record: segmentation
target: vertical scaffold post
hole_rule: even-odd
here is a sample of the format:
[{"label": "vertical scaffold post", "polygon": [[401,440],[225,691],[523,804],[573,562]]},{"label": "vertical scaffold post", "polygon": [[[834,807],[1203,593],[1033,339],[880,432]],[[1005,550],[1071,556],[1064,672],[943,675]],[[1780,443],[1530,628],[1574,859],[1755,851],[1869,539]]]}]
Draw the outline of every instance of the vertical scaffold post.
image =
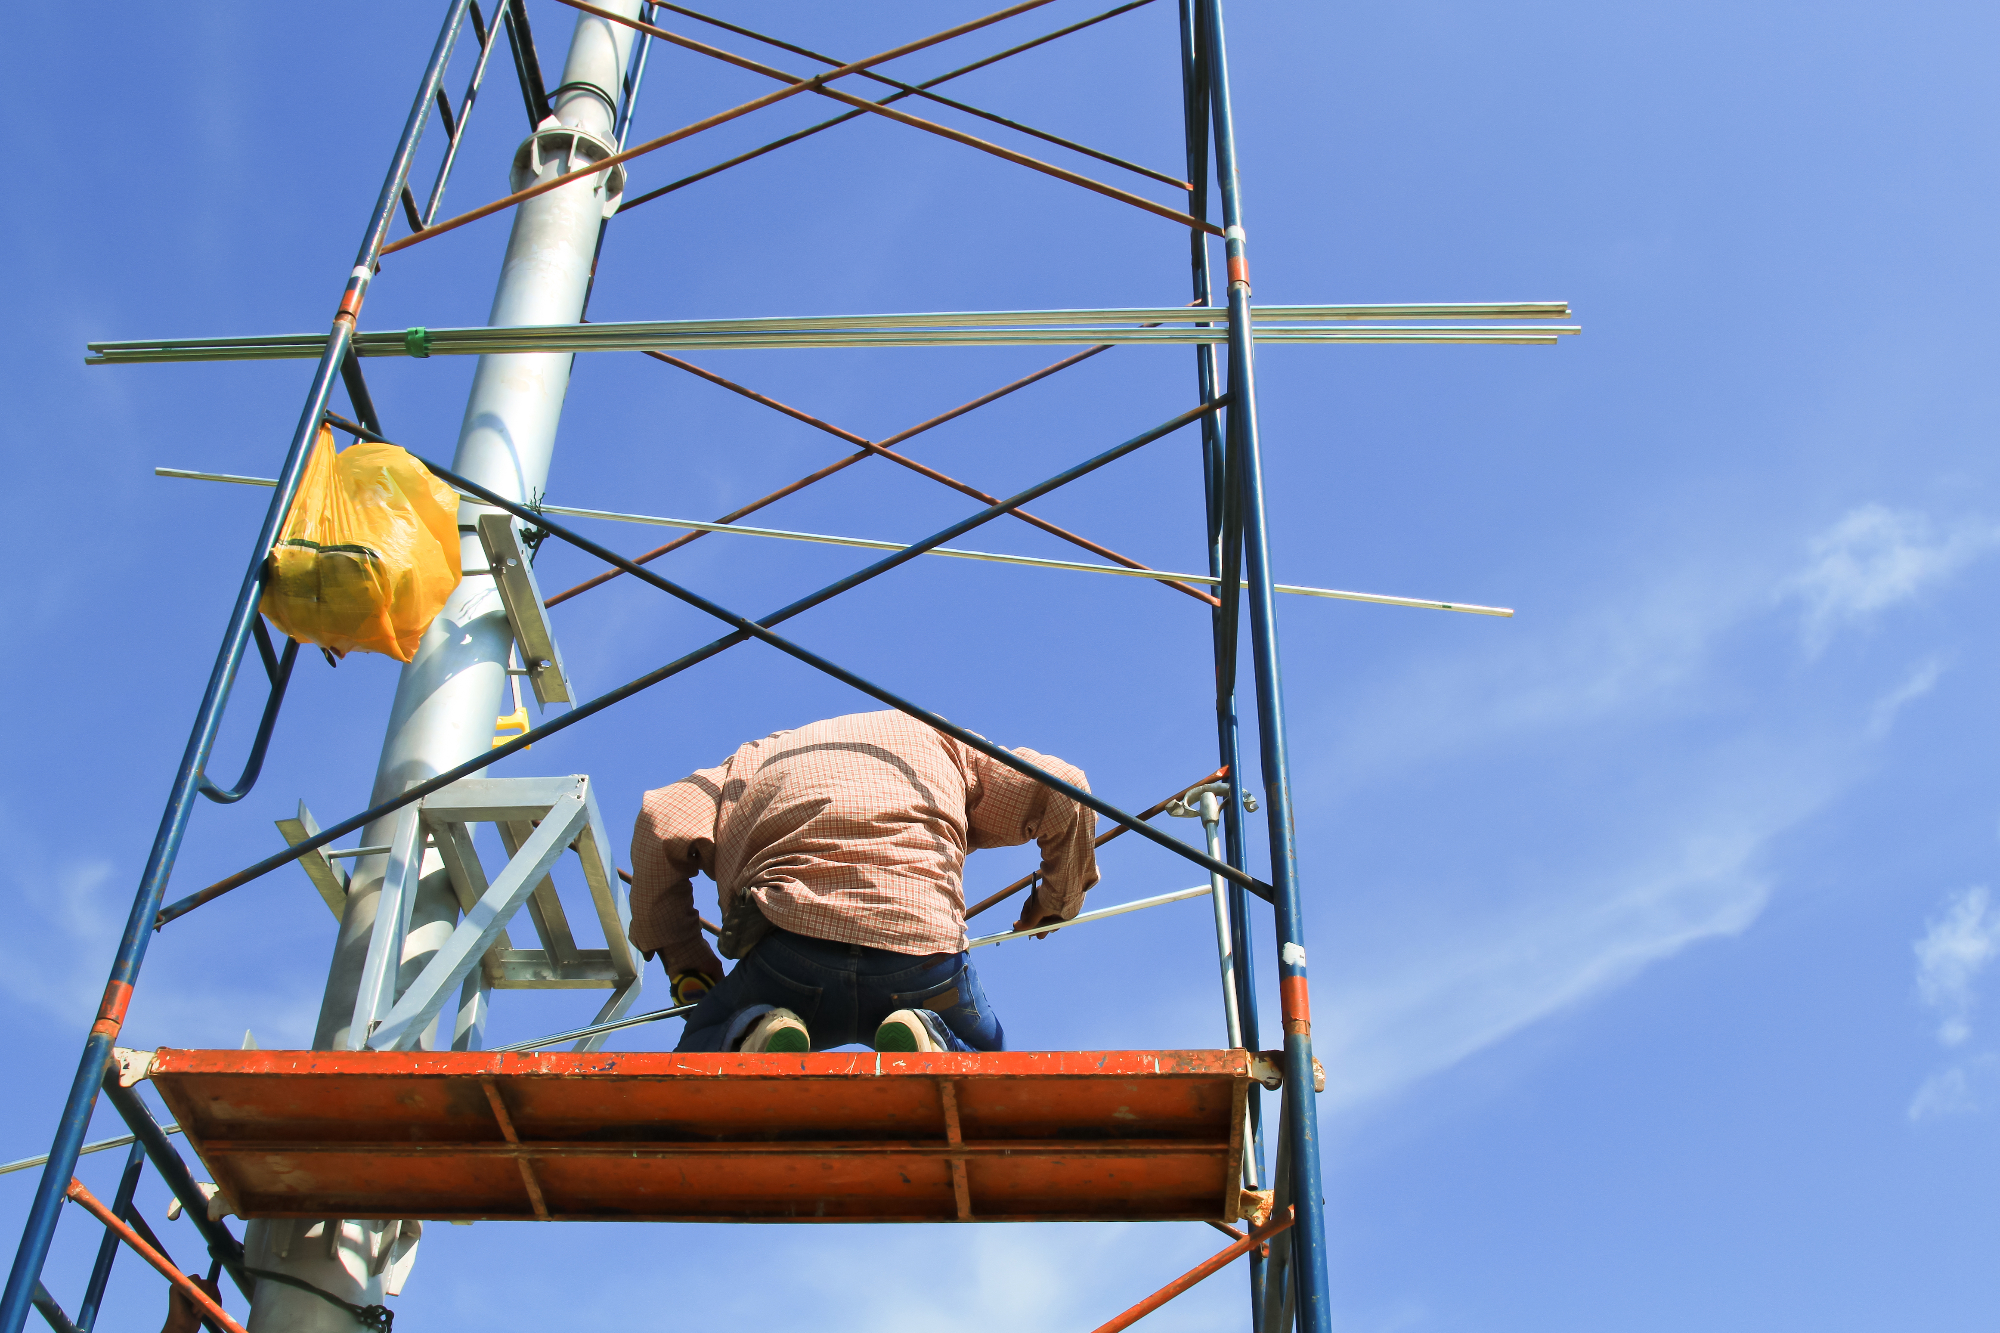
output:
[{"label": "vertical scaffold post", "polygon": [[[1218,758],[1228,774],[1228,789],[1221,803],[1224,836],[1223,859],[1239,870],[1247,865],[1242,826],[1244,794],[1235,690],[1240,571],[1240,506],[1232,502],[1233,486],[1220,424],[1212,413],[1201,420],[1209,573],[1221,580],[1218,606],[1212,613]],[[1208,219],[1210,118],[1204,16],[1199,0],[1180,0],[1179,9],[1187,177],[1191,185],[1188,214]],[[1226,891],[1229,930],[1235,943],[1234,997],[1242,1044],[1253,1051],[1261,1045],[1246,892],[1233,883]],[[1268,1186],[1260,1090],[1253,1088],[1248,1105],[1248,1182],[1257,1188]],[[1213,303],[1207,233],[1190,228],[1191,297],[1199,307]],[[1219,391],[1215,345],[1202,343],[1195,348],[1199,401],[1213,402]],[[1267,1260],[1262,1246],[1248,1253],[1253,1333],[1260,1333]]]},{"label": "vertical scaffold post", "polygon": [[257,614],[266,557],[289,510],[321,417],[341,367],[378,255],[470,0],[452,0],[349,276],[239,590],[143,872],[96,1019],[91,1027],[0,1303],[0,1333],[20,1333],[31,1305],[113,1044],[120,1031],[194,803]]},{"label": "vertical scaffold post", "polygon": [[[1302,904],[1298,882],[1279,651],[1262,480],[1254,380],[1251,290],[1227,68],[1222,0],[1201,0],[1202,20],[1195,34],[1203,49],[1225,236],[1229,319],[1226,472],[1235,474],[1224,503],[1240,506],[1241,547],[1247,568],[1253,670],[1279,954],[1285,1080],[1282,1111],[1290,1141],[1293,1196],[1297,1219],[1293,1248],[1299,1328],[1314,1333],[1331,1333],[1331,1312],[1326,1285],[1325,1242]],[[1238,601],[1236,572],[1223,570],[1225,608]],[[1225,531],[1224,562],[1235,563]]]}]

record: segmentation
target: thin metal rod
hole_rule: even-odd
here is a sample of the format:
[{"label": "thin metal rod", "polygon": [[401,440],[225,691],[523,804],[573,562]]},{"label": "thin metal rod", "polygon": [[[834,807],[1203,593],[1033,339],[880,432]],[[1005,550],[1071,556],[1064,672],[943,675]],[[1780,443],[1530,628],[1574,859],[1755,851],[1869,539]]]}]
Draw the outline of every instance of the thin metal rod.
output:
[{"label": "thin metal rod", "polygon": [[[1244,1046],[1235,973],[1237,948],[1230,917],[1226,883],[1218,876],[1212,876],[1210,887],[1227,1040],[1231,1049]],[[1198,812],[1203,825],[1206,845],[1211,856],[1219,860],[1226,859],[1219,832],[1220,808],[1217,792],[1212,789],[1200,794]],[[1220,784],[1222,799],[1236,800],[1236,792],[1227,784]]]},{"label": "thin metal rod", "polygon": [[[1039,872],[1033,872],[982,900],[965,912],[965,917],[969,920],[1035,883],[1039,878]],[[1183,788],[1135,816],[1141,820],[1150,820],[1164,811],[1189,788]],[[1100,848],[1126,831],[1126,826],[1121,824],[1100,835],[1093,841],[1093,848]],[[1198,786],[1226,776],[1225,770],[1219,770],[1193,785]]]},{"label": "thin metal rod", "polygon": [[349,346],[343,356],[341,366],[342,381],[348,393],[350,403],[360,420],[374,430],[382,429],[377,411],[366,383],[363,370],[350,340]]},{"label": "thin metal rod", "polygon": [[539,59],[523,0],[502,0],[496,12],[498,20],[505,26],[520,83],[528,121],[531,130],[551,113]]},{"label": "thin metal rod", "polygon": [[[812,426],[936,482],[987,504],[997,503],[997,497],[845,429],[833,425],[677,358],[659,357],[669,363]],[[1152,573],[1149,566],[1019,508],[1008,511],[1014,517],[1080,548],[1103,557],[1136,572]],[[1167,586],[1214,606],[1216,599],[1180,581],[1165,580]]]},{"label": "thin metal rod", "polygon": [[[118,1250],[117,1238],[108,1232],[101,1242],[76,1318],[77,1327],[87,1333],[94,1325]],[[145,1149],[135,1139],[115,1192],[112,1207],[117,1216],[125,1216],[131,1205],[145,1161]]]},{"label": "thin metal rod", "polygon": [[1210,895],[1210,886],[1204,885],[1154,896],[1082,914],[1067,920],[1044,923],[1027,929],[1005,932],[969,940],[966,947],[970,949],[1028,937],[1035,937],[1073,926],[1097,921],[1152,907]]},{"label": "thin metal rod", "polygon": [[[888,571],[1004,512],[1004,506],[992,506],[746,625],[435,776],[409,786],[404,792],[299,842],[160,910],[154,924],[161,926],[230,891],[459,780],[751,638],[775,639],[767,629]],[[1166,435],[1226,403],[1226,399],[1184,413],[1016,495],[1002,505],[1026,503]],[[1117,809],[1002,750],[995,757],[1029,776],[1202,865],[1212,869],[1206,856],[1135,822],[1135,817]],[[505,499],[489,499],[490,492],[427,462],[438,476],[657,586],[666,582],[628,560],[537,517],[533,511]],[[821,669],[907,712],[986,753],[999,748],[938,718],[826,663]],[[1245,872],[1231,869],[1228,876],[1263,897],[1269,888]],[[785,650],[796,657],[804,651],[788,644]],[[695,596],[678,589],[676,597]]]},{"label": "thin metal rod", "polygon": [[1264,1226],[1237,1241],[1174,1281],[1097,1328],[1093,1333],[1118,1333],[1226,1266],[1237,1257],[1260,1246],[1293,1225],[1294,1216],[1275,1217]]},{"label": "thin metal rod", "polygon": [[1252,664],[1257,698],[1259,740],[1277,930],[1287,1086],[1282,1110],[1291,1139],[1297,1228],[1294,1244],[1299,1333],[1332,1333],[1316,1107],[1302,897],[1298,876],[1278,638],[1270,565],[1254,379],[1254,324],[1239,171],[1234,138],[1221,0],[1202,0],[1204,23],[1199,35],[1204,42],[1216,165],[1226,235],[1229,323],[1227,444],[1239,478],[1243,542],[1248,574]]},{"label": "thin metal rod", "polygon": [[[622,202],[619,209],[621,213],[811,136],[831,127],[860,117],[863,112],[851,111],[790,134],[639,196]],[[1017,45],[930,79],[916,86],[927,89],[1143,6],[1153,0],[1130,0],[1126,4]],[[898,101],[911,94],[899,92],[880,100],[884,105]]]},{"label": "thin metal rod", "polygon": [[[632,56],[630,73],[626,77],[626,84],[614,130],[614,143],[621,151],[625,146],[636,112],[637,102],[648,65],[651,39],[649,34],[641,34]],[[656,6],[657,0],[646,0],[641,13],[649,11]]]},{"label": "thin metal rod", "polygon": [[[79,1149],[79,1156],[131,1145],[137,1142],[136,1136],[127,1134],[84,1144]],[[18,1160],[0,1165],[0,1175],[7,1174],[44,1165],[50,1159],[44,1154]],[[161,1127],[163,1133],[172,1134],[181,1132],[176,1122]]]},{"label": "thin metal rod", "polygon": [[[924,86],[906,83],[869,69],[861,74],[864,78],[972,115],[1127,170],[1181,190],[1191,189],[1188,183],[1170,175],[1011,119],[927,90]],[[655,6],[827,65],[841,64],[838,59],[666,0],[656,0]]]},{"label": "thin metal rod", "polygon": [[[701,533],[717,533],[878,550],[901,550],[903,542],[774,529],[716,521],[704,521],[541,503],[535,512],[626,523],[686,529]],[[1063,571],[1211,585],[1220,584],[1215,576],[940,547],[924,553],[928,555]],[[1509,608],[1297,585],[1274,584],[1276,592],[1339,600],[1505,617],[1516,614]],[[261,486],[275,485],[272,479],[156,467],[155,476]],[[334,856],[356,854],[333,852]]]},{"label": "thin metal rod", "polygon": [[246,1333],[242,1326],[229,1316],[220,1304],[190,1278],[183,1274],[171,1260],[143,1238],[128,1223],[118,1217],[73,1177],[65,1193],[67,1197],[81,1205],[165,1277],[180,1292],[230,1333]]},{"label": "thin metal rod", "polygon": [[[929,102],[935,102],[940,106],[947,106],[951,108],[994,124],[1032,136],[1046,142],[1084,155],[1128,171],[1176,188],[1176,190],[1187,190],[1188,182],[1169,176],[1164,172],[1158,172],[1149,166],[1141,166],[1136,162],[1129,162],[1109,152],[1103,152],[1086,144],[1079,144],[1074,140],[1036,128],[1030,124],[1025,124],[977,106],[922,88],[916,84],[907,84],[898,78],[892,78],[875,70],[862,70],[862,78],[893,88],[911,96],[917,96]],[[765,44],[811,60],[817,60],[822,64],[840,64],[840,60],[795,44],[743,26],[702,12],[660,0],[658,7],[716,27]],[[576,0],[561,0],[566,4],[576,4]],[[729,64],[736,64],[733,59]]]},{"label": "thin metal rod", "polygon": [[70,1319],[42,1282],[38,1278],[34,1285],[32,1303],[55,1333],[83,1333]]},{"label": "thin metal rod", "polygon": [[687,1004],[628,1017],[613,1022],[575,1029],[523,1042],[491,1048],[494,1053],[514,1053],[540,1050],[564,1042],[586,1038],[683,1015],[698,1007],[694,1004]]},{"label": "thin metal rod", "polygon": [[260,527],[139,884],[96,1018],[89,1032],[23,1233],[0,1304],[0,1333],[21,1333],[60,1213],[65,1181],[70,1175],[152,934],[155,919],[192,812],[198,780],[212,749],[257,611],[267,554],[289,509],[304,470],[308,450],[332,390],[396,205],[470,0],[452,0],[376,202],[320,358],[270,504]]},{"label": "thin metal rod", "polygon": [[584,168],[557,175],[481,207],[402,238],[381,248],[384,256],[442,234],[578,180],[608,171],[612,167],[803,92],[817,90],[820,85],[866,68],[945,41],[1052,2],[1048,0],[1021,0],[1002,10],[792,84],[710,116],[642,144],[608,155]]},{"label": "thin metal rod", "polygon": [[[876,443],[891,449],[910,439],[1110,349],[1102,344],[1060,360]],[[872,456],[871,451],[861,450],[801,478],[723,516],[717,522],[728,523],[745,516]],[[622,570],[613,567],[545,600],[549,608],[622,575]],[[698,539],[703,533],[695,532],[633,558],[635,564],[645,564]]]}]

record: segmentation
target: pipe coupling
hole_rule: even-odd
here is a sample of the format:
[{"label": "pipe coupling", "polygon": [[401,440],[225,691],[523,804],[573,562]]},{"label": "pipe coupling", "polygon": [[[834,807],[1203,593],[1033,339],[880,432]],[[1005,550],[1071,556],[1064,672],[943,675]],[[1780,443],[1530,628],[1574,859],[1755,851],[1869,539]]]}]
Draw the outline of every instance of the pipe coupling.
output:
[{"label": "pipe coupling", "polygon": [[[617,151],[613,145],[587,131],[551,121],[545,123],[528,136],[516,150],[509,175],[510,190],[517,192],[534,184],[554,167],[554,174],[562,174],[586,168],[613,155]],[[591,180],[592,192],[602,196],[602,216],[608,218],[617,211],[626,183],[626,168],[621,162]]]}]

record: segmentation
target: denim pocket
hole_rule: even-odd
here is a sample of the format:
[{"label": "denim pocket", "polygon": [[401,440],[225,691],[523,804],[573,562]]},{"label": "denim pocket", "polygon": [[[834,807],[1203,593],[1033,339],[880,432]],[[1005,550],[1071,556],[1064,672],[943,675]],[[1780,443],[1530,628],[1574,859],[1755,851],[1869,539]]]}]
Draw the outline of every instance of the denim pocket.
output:
[{"label": "denim pocket", "polygon": [[976,1022],[979,1014],[977,989],[971,982],[969,966],[960,966],[940,981],[918,989],[894,993],[890,996],[889,1007],[891,1011],[905,1008],[926,1009],[944,1016],[962,1016],[965,1020]]},{"label": "denim pocket", "polygon": [[753,983],[738,1000],[738,1004],[763,1003],[791,1009],[810,1029],[817,1014],[823,992],[822,987],[801,982],[785,974],[766,957],[766,950],[760,946],[739,964],[739,968],[748,967],[753,975]]}]

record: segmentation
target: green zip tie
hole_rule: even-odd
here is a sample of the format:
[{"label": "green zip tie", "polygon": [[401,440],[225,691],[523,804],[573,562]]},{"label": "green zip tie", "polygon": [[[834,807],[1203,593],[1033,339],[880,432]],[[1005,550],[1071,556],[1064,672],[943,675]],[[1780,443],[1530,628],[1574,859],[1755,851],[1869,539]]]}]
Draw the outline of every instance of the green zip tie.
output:
[{"label": "green zip tie", "polygon": [[404,335],[404,346],[408,355],[415,358],[428,358],[430,354],[430,336],[426,328],[419,326],[409,328]]}]

